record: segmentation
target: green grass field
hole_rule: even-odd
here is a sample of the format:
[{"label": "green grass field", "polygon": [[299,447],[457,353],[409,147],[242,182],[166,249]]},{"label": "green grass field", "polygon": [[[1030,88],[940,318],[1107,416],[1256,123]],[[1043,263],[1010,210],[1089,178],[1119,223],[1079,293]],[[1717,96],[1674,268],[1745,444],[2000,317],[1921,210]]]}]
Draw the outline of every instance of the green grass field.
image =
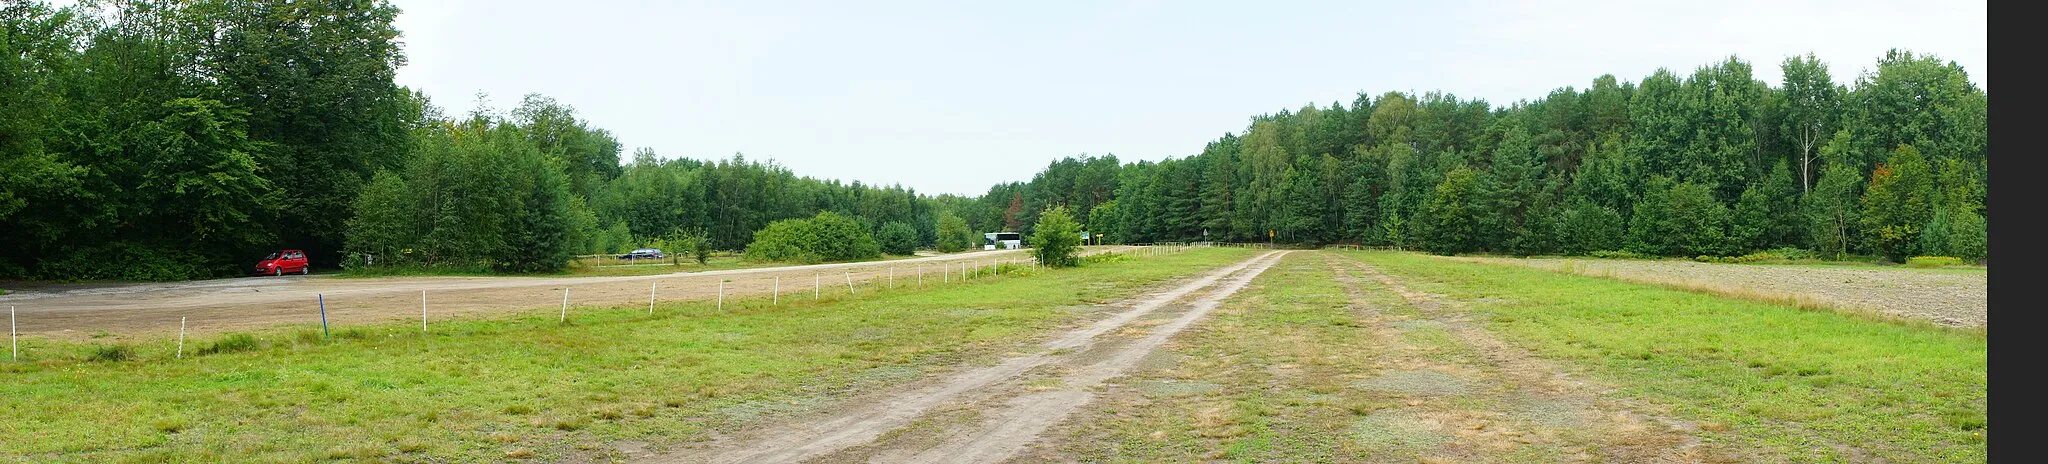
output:
[{"label": "green grass field", "polygon": [[[1559,462],[1589,456],[1627,456],[1633,437],[1551,421],[1580,403],[1525,399],[1528,384],[1487,368],[1488,354],[1448,331],[1441,321],[1463,320],[1562,368],[1617,389],[1608,395],[1650,405],[1701,427],[1691,431],[1713,455],[1739,462],[1972,462],[1986,460],[1986,337],[1980,333],[1930,328],[1546,270],[1453,261],[1394,251],[1295,252],[1170,345],[1158,365],[1128,377],[1059,436],[1061,454],[1088,462],[1414,462],[1444,455],[1450,442],[1476,443],[1448,456],[1496,462]],[[729,300],[721,313],[705,302],[665,303],[650,317],[643,307],[573,307],[566,326],[552,307],[498,319],[443,322],[423,337],[415,324],[336,328],[332,340],[307,325],[190,341],[181,360],[170,342],[126,345],[30,343],[27,363],[0,363],[0,411],[0,462],[208,462],[611,460],[632,444],[680,445],[763,418],[820,408],[853,392],[884,388],[949,367],[987,362],[1118,297],[1252,256],[1256,249],[1200,248],[1187,253],[1114,261],[1071,270],[1031,271],[943,286],[788,299],[771,308],[761,299]],[[1424,311],[1348,265],[1359,261],[1453,306]],[[1551,437],[1517,445],[1511,437],[1429,427],[1437,419]]]},{"label": "green grass field", "polygon": [[45,462],[301,462],[328,460],[453,461],[556,460],[579,456],[600,461],[618,457],[618,443],[674,444],[704,438],[710,429],[816,406],[847,391],[899,383],[939,366],[992,357],[1108,301],[1166,281],[1248,258],[1253,250],[1208,247],[1174,255],[1110,261],[1070,270],[1040,271],[1020,267],[1015,273],[956,284],[830,295],[821,301],[790,297],[772,308],[766,299],[728,300],[722,313],[706,302],[664,304],[650,317],[644,307],[572,307],[566,326],[551,306],[513,317],[440,323],[425,337],[414,324],[335,328],[332,340],[305,326],[187,342],[184,359],[176,359],[173,342],[121,345],[33,343],[26,363],[0,363],[0,411],[0,459]]},{"label": "green grass field", "polygon": [[1736,447],[1763,451],[1773,460],[1824,462],[1861,461],[1878,457],[1899,462],[1965,462],[1986,460],[1987,339],[1984,335],[1889,323],[1822,311],[1810,311],[1618,281],[1514,267],[1455,262],[1416,254],[1345,252],[1421,289],[1469,302],[1495,332],[1547,358],[1568,361],[1621,388],[1621,394],[1675,407],[1684,417],[1730,425],[1730,430],[1701,432]]}]

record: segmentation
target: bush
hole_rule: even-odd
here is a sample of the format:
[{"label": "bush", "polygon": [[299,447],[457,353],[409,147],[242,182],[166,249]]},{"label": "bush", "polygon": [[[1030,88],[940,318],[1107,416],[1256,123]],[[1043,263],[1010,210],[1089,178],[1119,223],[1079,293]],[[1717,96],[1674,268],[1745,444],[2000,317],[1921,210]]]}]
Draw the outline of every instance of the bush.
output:
[{"label": "bush", "polygon": [[1908,259],[1905,264],[1909,267],[1920,268],[1932,268],[1965,264],[1963,259],[1955,257],[1941,256],[1915,256]]},{"label": "bush", "polygon": [[219,340],[197,351],[197,353],[203,355],[249,351],[253,351],[259,347],[258,340],[251,334],[232,333],[225,336]]},{"label": "bush", "polygon": [[134,356],[132,348],[124,344],[115,344],[113,345],[102,345],[93,347],[87,359],[88,361],[99,362],[118,362],[130,359]]},{"label": "bush", "polygon": [[828,211],[807,219],[786,219],[773,222],[754,234],[754,242],[748,245],[745,252],[747,259],[758,261],[812,263],[832,261],[847,261],[878,258],[881,254],[880,246],[860,223],[851,218]]},{"label": "bush", "polygon": [[1039,261],[1049,267],[1072,267],[1080,264],[1076,257],[1080,243],[1080,226],[1072,218],[1063,205],[1048,208],[1041,214],[1031,237],[1031,242],[1034,246],[1033,253]]},{"label": "bush", "polygon": [[1810,260],[1815,259],[1815,254],[1806,250],[1790,247],[1783,247],[1775,249],[1759,251],[1739,256],[1732,256],[1716,257],[1703,255],[1695,257],[1694,261],[1717,263],[1737,264],[1783,262]]},{"label": "bush", "polygon": [[1783,260],[1790,261],[1815,260],[1819,259],[1819,255],[1812,251],[1794,247],[1782,247],[1752,254],[1762,254]]},{"label": "bush", "polygon": [[1111,252],[1106,252],[1087,256],[1080,258],[1084,263],[1091,264],[1111,263],[1129,261],[1136,259],[1127,254]]},{"label": "bush", "polygon": [[940,252],[951,253],[965,250],[973,246],[977,240],[973,233],[964,220],[950,212],[940,212],[935,225],[937,235],[935,247]]},{"label": "bush", "polygon": [[1611,250],[1603,250],[1599,251],[1594,251],[1588,254],[1594,258],[1612,259],[1647,259],[1650,257],[1643,255],[1627,251]]},{"label": "bush", "polygon": [[881,228],[878,238],[882,251],[886,253],[898,255],[908,255],[914,253],[918,241],[917,232],[908,224],[900,222],[891,222],[886,224]]},{"label": "bush", "polygon": [[240,267],[230,263],[209,263],[197,254],[162,246],[153,246],[124,242],[117,242],[82,249],[65,254],[60,258],[43,262],[38,269],[41,279],[68,281],[110,280],[127,281],[169,281],[188,280],[234,274]]}]

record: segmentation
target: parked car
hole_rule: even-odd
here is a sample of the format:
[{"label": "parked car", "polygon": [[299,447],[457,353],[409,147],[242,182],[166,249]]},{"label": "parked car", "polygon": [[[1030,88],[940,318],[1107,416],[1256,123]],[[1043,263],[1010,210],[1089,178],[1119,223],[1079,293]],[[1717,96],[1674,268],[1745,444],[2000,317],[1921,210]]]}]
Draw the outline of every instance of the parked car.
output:
[{"label": "parked car", "polygon": [[310,264],[303,250],[287,249],[270,254],[257,263],[253,269],[253,274],[281,275],[287,273],[310,274]]},{"label": "parked car", "polygon": [[662,259],[665,257],[661,250],[654,248],[643,248],[633,250],[627,254],[619,255],[618,259],[624,260],[633,259]]}]

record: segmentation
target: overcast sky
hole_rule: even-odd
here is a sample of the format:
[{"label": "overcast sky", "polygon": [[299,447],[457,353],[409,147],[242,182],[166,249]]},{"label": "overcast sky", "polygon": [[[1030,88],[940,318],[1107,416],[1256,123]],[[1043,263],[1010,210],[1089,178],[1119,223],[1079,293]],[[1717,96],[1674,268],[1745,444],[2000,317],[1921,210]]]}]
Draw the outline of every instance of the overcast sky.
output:
[{"label": "overcast sky", "polygon": [[1242,131],[1251,115],[1353,99],[1358,92],[1439,90],[1503,105],[1565,86],[1583,88],[1602,73],[1637,82],[1661,66],[1683,73],[1734,54],[1754,65],[1758,78],[1777,85],[1785,56],[1813,52],[1829,64],[1836,80],[1848,85],[1890,48],[1904,48],[1957,62],[1987,90],[1985,2],[1800,1],[1248,2],[1069,1],[1009,2],[896,2],[395,0],[409,64],[398,71],[399,84],[425,91],[451,115],[467,113],[483,91],[494,108],[509,109],[526,93],[542,93],[575,107],[583,118],[614,133],[627,149],[650,147],[663,157],[773,159],[801,175],[907,186],[925,193],[980,194],[996,182],[1023,180],[1062,156],[1112,153],[1125,162],[1190,156],[1226,132]]}]

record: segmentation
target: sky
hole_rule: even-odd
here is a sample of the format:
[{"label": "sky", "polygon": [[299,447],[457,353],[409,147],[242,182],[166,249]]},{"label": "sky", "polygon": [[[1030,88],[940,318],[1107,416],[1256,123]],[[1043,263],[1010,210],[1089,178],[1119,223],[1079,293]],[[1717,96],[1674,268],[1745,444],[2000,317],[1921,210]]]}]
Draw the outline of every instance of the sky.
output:
[{"label": "sky", "polygon": [[397,83],[424,92],[449,115],[466,114],[481,101],[503,112],[534,92],[572,106],[592,125],[609,130],[626,147],[621,160],[643,146],[663,157],[770,159],[803,176],[908,186],[922,193],[978,195],[999,182],[1023,181],[1064,156],[1115,154],[1123,162],[1191,156],[1225,133],[1242,132],[1253,115],[1352,101],[1360,93],[1441,91],[1502,106],[1568,86],[1583,89],[1602,73],[1637,82],[1662,66],[1683,74],[1733,55],[1752,64],[1756,78],[1778,85],[1783,58],[1812,52],[1829,65],[1834,78],[1847,86],[1892,47],[1956,61],[1986,90],[1986,2],[1724,0],[1715,2],[1573,1],[1427,2],[1212,2],[1106,1],[974,2],[394,0],[408,64],[398,70]]}]

